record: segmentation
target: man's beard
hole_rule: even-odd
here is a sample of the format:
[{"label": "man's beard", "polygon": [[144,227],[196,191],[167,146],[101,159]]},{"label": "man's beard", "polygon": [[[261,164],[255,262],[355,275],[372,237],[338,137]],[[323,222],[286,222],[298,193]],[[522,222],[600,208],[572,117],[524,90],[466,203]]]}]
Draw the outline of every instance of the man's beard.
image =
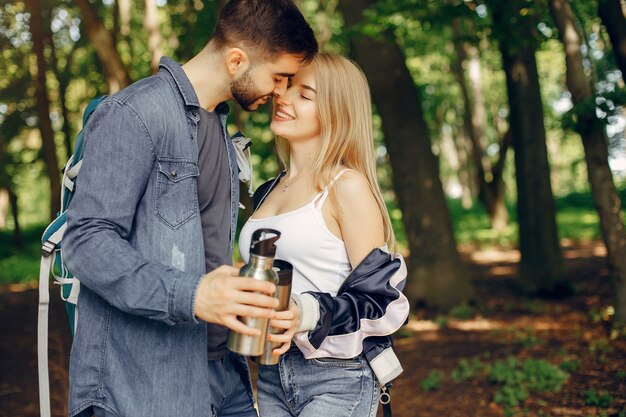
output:
[{"label": "man's beard", "polygon": [[259,94],[256,89],[248,68],[246,72],[236,79],[232,81],[230,86],[232,95],[234,99],[244,110],[249,111],[257,110],[258,106],[256,108],[252,108],[253,104],[264,96]]}]

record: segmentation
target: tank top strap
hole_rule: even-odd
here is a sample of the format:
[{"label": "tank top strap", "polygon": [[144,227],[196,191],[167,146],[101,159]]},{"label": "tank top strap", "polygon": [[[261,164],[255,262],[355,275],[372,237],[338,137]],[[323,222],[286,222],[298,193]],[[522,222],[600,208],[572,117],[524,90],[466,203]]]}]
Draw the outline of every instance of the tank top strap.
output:
[{"label": "tank top strap", "polygon": [[352,170],[348,168],[345,168],[338,173],[333,177],[329,183],[321,192],[317,194],[313,200],[313,206],[319,208],[323,206],[328,196],[331,187],[342,174],[348,171]]}]

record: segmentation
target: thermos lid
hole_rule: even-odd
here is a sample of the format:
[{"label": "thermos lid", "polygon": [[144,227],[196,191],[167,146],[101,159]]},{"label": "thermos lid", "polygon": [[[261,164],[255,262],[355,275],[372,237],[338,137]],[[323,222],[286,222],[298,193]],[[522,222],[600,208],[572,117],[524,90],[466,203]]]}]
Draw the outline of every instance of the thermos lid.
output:
[{"label": "thermos lid", "polygon": [[275,242],[279,238],[281,233],[276,230],[268,228],[263,228],[261,229],[257,229],[253,234],[251,240],[250,253],[259,256],[274,258],[276,250]]},{"label": "thermos lid", "polygon": [[292,281],[292,272],[293,268],[292,264],[288,262],[283,260],[275,259],[273,262],[273,268],[277,273],[279,280],[277,285],[281,286],[286,285],[290,285]]}]

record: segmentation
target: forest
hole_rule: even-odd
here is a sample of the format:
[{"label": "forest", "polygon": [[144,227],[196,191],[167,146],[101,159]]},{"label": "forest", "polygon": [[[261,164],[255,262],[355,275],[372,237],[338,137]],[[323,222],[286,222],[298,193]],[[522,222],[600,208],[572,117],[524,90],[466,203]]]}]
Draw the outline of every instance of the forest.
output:
[{"label": "forest", "polygon": [[[409,272],[405,293],[413,306],[410,320],[394,337],[405,371],[394,385],[394,413],[398,416],[626,416],[626,236],[623,203],[626,199],[626,1],[615,0],[295,0],[316,34],[321,50],[340,53],[354,60],[368,77],[373,103],[378,177]],[[95,97],[111,94],[156,72],[162,55],[184,63],[206,45],[224,0],[1,0],[0,5],[0,319],[0,416],[38,416],[35,321],[42,232],[60,209],[61,172],[72,151],[86,105]],[[269,128],[271,103],[250,114],[231,103],[228,129],[251,137],[254,187],[276,175],[281,169]],[[67,415],[67,365],[71,339],[56,287],[51,286],[52,297],[50,361],[55,367],[52,373],[54,414]],[[247,186],[242,183],[240,225],[251,214]],[[233,263],[241,262],[235,249]]]}]

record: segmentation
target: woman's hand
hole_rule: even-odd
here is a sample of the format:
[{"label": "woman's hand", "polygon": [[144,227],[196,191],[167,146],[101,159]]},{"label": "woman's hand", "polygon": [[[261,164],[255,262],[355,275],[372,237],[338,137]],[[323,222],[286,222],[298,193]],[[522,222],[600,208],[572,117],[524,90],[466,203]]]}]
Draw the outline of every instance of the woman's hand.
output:
[{"label": "woman's hand", "polygon": [[273,350],[272,354],[277,356],[286,352],[289,348],[294,335],[300,324],[300,313],[299,309],[291,299],[289,309],[282,311],[277,311],[270,321],[270,331],[279,333],[270,333],[268,336],[268,340],[274,343],[282,343],[282,346]]}]

